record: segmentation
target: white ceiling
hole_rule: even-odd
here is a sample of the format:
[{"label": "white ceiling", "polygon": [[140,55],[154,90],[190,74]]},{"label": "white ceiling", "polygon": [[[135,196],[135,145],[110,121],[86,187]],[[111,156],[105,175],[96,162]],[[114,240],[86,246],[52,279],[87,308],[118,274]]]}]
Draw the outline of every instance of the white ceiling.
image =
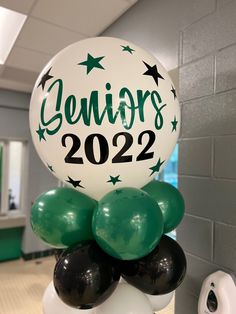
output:
[{"label": "white ceiling", "polygon": [[138,0],[42,0],[0,0],[0,6],[8,8],[23,13],[27,15],[27,19],[6,61],[5,65],[0,66],[0,88],[4,88],[23,91],[31,92],[35,81],[44,66],[58,51],[72,43],[85,38],[99,35]]}]

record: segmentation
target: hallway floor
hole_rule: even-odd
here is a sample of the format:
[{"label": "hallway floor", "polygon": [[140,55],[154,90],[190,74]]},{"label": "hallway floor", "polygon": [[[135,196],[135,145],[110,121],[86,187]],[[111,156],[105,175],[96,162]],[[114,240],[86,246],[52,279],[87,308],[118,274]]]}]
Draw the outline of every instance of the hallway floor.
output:
[{"label": "hallway floor", "polygon": [[[52,274],[55,263],[54,257],[49,257],[26,262],[20,260],[3,263],[0,263],[0,300],[1,314],[42,314],[41,302],[44,291],[49,283],[52,279]],[[174,307],[173,302],[165,309],[157,314],[174,314]]]}]

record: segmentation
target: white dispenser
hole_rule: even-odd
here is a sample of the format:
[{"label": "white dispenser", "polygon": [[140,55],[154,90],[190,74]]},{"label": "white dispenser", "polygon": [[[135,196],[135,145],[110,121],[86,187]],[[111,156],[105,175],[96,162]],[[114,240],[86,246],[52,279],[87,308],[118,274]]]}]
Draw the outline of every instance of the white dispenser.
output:
[{"label": "white dispenser", "polygon": [[202,286],[198,304],[198,314],[236,314],[236,286],[234,280],[232,276],[222,271],[217,271],[207,277],[204,281]]}]

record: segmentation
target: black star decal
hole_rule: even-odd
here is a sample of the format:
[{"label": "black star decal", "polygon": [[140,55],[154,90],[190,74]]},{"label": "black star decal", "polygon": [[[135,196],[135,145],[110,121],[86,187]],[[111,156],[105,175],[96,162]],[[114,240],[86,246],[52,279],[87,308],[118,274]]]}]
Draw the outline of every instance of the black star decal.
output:
[{"label": "black star decal", "polygon": [[46,139],[44,135],[44,133],[46,129],[42,129],[39,123],[39,127],[37,131],[36,129],[36,133],[37,133],[39,137],[39,139],[40,143],[42,139],[46,141]]},{"label": "black star decal", "polygon": [[176,119],[176,116],[175,116],[173,121],[171,121],[172,125],[172,132],[177,130],[177,126],[178,122]]},{"label": "black star decal", "polygon": [[121,182],[123,181],[119,179],[120,175],[114,177],[112,176],[110,176],[110,180],[106,181],[109,183],[112,183],[114,185],[119,182]]},{"label": "black star decal", "polygon": [[52,66],[42,77],[40,82],[37,87],[41,86],[40,85],[42,86],[42,90],[44,90],[44,89],[46,82],[52,78],[54,77],[50,75],[49,74],[50,70],[51,72]]},{"label": "black star decal", "polygon": [[174,97],[175,100],[177,98],[176,91],[173,86],[172,84],[172,87],[171,92],[173,93]]},{"label": "black star decal", "polygon": [[148,169],[152,170],[152,174],[151,172],[150,176],[156,172],[159,172],[160,170],[161,165],[166,161],[164,160],[165,161],[161,161],[160,157],[159,159],[155,166],[154,166]]},{"label": "black star decal", "polygon": [[53,167],[51,165],[47,164],[48,169],[52,172],[56,172],[53,170]]},{"label": "black star decal", "polygon": [[152,76],[155,81],[158,87],[158,79],[163,79],[164,81],[164,79],[160,74],[157,69],[157,66],[156,65],[152,66],[148,65],[147,63],[143,61],[143,63],[144,63],[148,70],[144,73],[142,74],[145,75]]},{"label": "black star decal", "polygon": [[80,184],[81,180],[77,180],[77,181],[72,179],[72,178],[68,176],[68,179],[70,179],[65,181],[69,183],[72,185],[73,185],[74,188],[78,187],[85,188],[81,185]]}]

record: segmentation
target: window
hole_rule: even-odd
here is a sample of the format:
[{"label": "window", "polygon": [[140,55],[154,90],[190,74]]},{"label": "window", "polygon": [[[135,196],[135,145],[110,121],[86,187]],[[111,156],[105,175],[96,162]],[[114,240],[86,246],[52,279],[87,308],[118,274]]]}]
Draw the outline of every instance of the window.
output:
[{"label": "window", "polygon": [[3,144],[4,143],[0,142],[0,205],[2,202],[2,178],[3,162]]},{"label": "window", "polygon": [[[177,188],[178,184],[178,144],[177,144],[169,160],[163,170],[157,178],[158,180],[166,182],[171,184],[175,187]],[[176,240],[176,230],[174,230],[167,234],[167,235]]]},{"label": "window", "polygon": [[11,211],[22,209],[22,194],[23,162],[23,156],[25,148],[25,143],[21,141],[10,141],[2,140],[0,143],[0,206],[0,214],[6,214]]},{"label": "window", "polygon": [[23,146],[22,142],[15,142],[13,141],[9,143],[9,162],[8,183],[8,196],[9,202],[8,209],[10,210],[19,209],[20,207],[20,194],[21,190],[22,160],[22,152]]},{"label": "window", "polygon": [[169,160],[161,173],[157,178],[158,180],[163,181],[164,181],[171,184],[177,188],[178,184],[178,144],[177,144]]}]

